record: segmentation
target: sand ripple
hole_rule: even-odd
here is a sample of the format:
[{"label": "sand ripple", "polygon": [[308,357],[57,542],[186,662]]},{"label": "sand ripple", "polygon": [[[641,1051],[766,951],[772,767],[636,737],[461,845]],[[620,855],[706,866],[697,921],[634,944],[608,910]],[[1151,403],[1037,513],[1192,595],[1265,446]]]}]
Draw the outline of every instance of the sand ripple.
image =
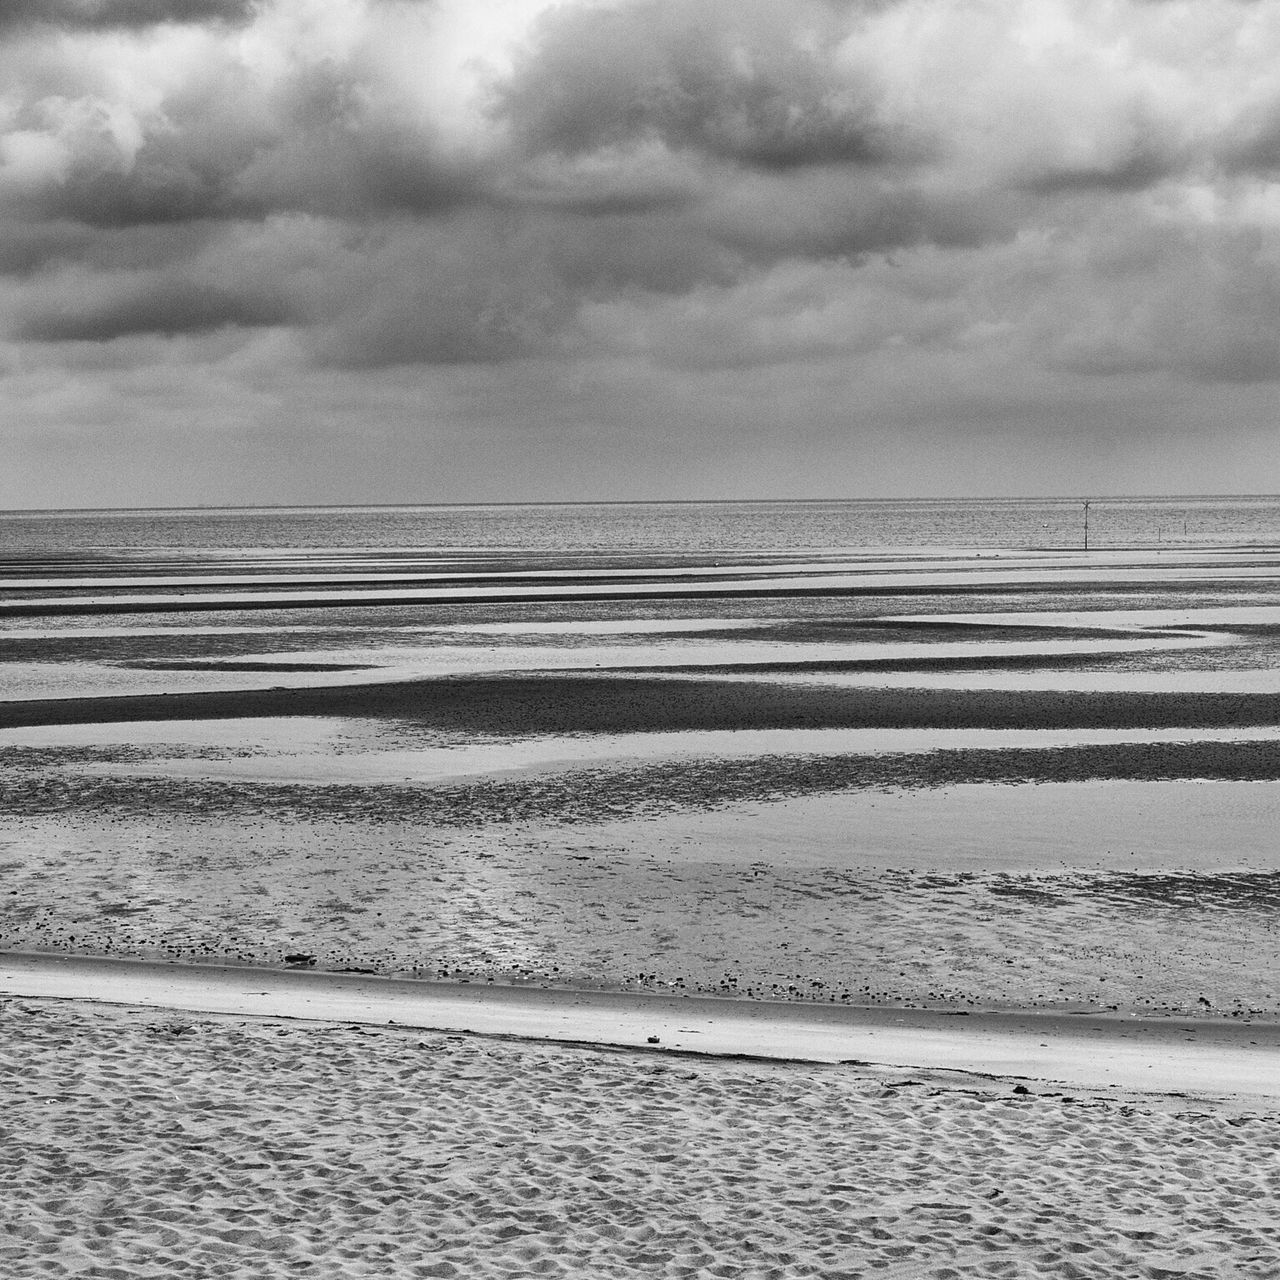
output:
[{"label": "sand ripple", "polygon": [[0,1272],[13,1277],[606,1277],[1143,1277],[1274,1277],[1280,1270],[1273,1206],[1280,1187],[1276,1115],[1078,1095],[1013,1095],[1006,1083],[963,1088],[838,1068],[721,1062],[319,1025],[172,1019],[153,1013],[10,1000],[0,1007],[0,1060],[9,1083],[0,1146]]}]

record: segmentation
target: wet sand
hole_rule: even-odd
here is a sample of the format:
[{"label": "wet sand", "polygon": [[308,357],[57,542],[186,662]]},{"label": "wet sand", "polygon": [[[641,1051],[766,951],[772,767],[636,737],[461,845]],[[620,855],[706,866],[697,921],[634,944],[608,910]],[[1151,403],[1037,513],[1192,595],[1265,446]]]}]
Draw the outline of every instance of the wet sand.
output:
[{"label": "wet sand", "polygon": [[0,856],[9,890],[0,903],[0,947],[280,966],[290,954],[311,954],[322,969],[361,968],[422,978],[523,983],[961,1010],[1026,1008],[1278,1018],[1274,924],[1280,896],[1271,818],[1280,799],[1273,783],[1126,783],[845,793],[641,817],[624,811],[578,824],[533,821],[517,811],[488,825],[429,826],[381,813],[364,790],[346,811],[229,813],[154,804],[151,814],[107,810],[14,818]]}]

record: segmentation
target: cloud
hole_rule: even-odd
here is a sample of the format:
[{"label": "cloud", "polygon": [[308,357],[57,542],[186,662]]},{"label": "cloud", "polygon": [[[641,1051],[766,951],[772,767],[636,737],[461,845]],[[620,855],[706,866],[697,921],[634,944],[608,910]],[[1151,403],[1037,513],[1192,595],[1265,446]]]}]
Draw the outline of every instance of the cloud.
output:
[{"label": "cloud", "polygon": [[146,27],[166,23],[198,24],[212,21],[243,22],[250,20],[258,0],[6,0],[0,11],[0,29],[33,26],[48,26],[64,30],[103,30]]},{"label": "cloud", "polygon": [[1182,158],[1171,148],[1154,139],[1139,139],[1126,146],[1118,147],[1110,154],[1100,154],[1078,163],[1057,161],[1045,163],[1025,181],[1026,190],[1045,195],[1069,194],[1087,192],[1123,192],[1144,190],[1178,174],[1183,165]]},{"label": "cloud", "polygon": [[77,258],[94,252],[96,238],[90,228],[68,223],[39,221],[28,223],[13,221],[4,226],[0,241],[0,276],[22,277],[38,271],[52,260],[60,258]]},{"label": "cloud", "polygon": [[672,214],[688,211],[708,194],[713,181],[701,166],[684,157],[674,156],[661,146],[641,145],[617,149],[607,148],[584,158],[549,154],[526,158],[497,177],[491,192],[501,202],[536,210],[553,210],[589,218],[652,214]]},{"label": "cloud", "polygon": [[1043,308],[1040,324],[1050,365],[1092,376],[1114,377],[1156,370],[1207,383],[1248,383],[1280,380],[1280,249],[1255,228],[1199,226],[1127,228],[1099,241],[1079,260],[1077,272],[1062,275],[1071,285],[1058,291],[1058,310],[1047,325]]},{"label": "cloud", "polygon": [[1254,174],[1269,178],[1280,174],[1280,96],[1267,93],[1250,102],[1223,128],[1217,157],[1222,168],[1228,173],[1236,175]]},{"label": "cloud", "polygon": [[665,244],[630,238],[616,223],[609,234],[596,224],[572,230],[554,219],[528,220],[498,211],[470,212],[424,225],[402,220],[332,251],[307,293],[307,311],[316,319],[305,345],[320,364],[354,368],[506,361],[534,356],[562,359],[580,339],[574,319],[584,294],[614,292],[620,278],[642,282],[645,290],[686,288],[688,271],[705,272],[708,264],[701,254],[684,261]]},{"label": "cloud", "polygon": [[[356,218],[405,210],[428,215],[474,201],[485,159],[453,140],[418,99],[418,83],[384,55],[388,22],[407,6],[372,6],[347,0],[304,23],[287,4],[263,7],[255,25],[233,35],[207,25],[113,34],[83,33],[70,43],[49,40],[36,33],[0,47],[0,71],[11,84],[9,98],[0,102],[0,204],[23,218],[70,219],[103,228],[215,219],[253,219],[288,210]],[[429,43],[431,6],[413,6],[417,18],[405,30],[409,45]]]},{"label": "cloud", "polygon": [[789,258],[850,260],[917,246],[964,247],[999,241],[1014,234],[1027,204],[1020,193],[969,189],[962,183],[919,183],[869,176],[854,182],[840,172],[815,170],[783,180],[775,174],[750,174],[723,184],[702,203],[701,217],[716,238],[764,265]]},{"label": "cloud", "polygon": [[497,443],[521,431],[520,387],[538,386],[537,431],[576,457],[596,424],[610,445],[638,459],[646,431],[674,450],[681,430],[787,453],[788,432],[839,433],[853,403],[860,432],[927,424],[933,443],[987,424],[1032,435],[1117,415],[1154,422],[1139,400],[1173,414],[1255,414],[1280,374],[1280,7],[1209,0],[486,0],[285,0],[38,4],[0,5],[0,412],[19,380],[46,376],[89,422],[95,385],[121,420],[160,383],[169,408],[196,386],[269,434],[279,395],[295,398],[299,433],[322,405],[335,433],[345,412],[354,438],[380,420],[421,421],[425,402],[463,434],[482,419]]},{"label": "cloud", "polygon": [[115,290],[99,291],[101,296],[87,299],[82,295],[53,306],[48,300],[28,312],[17,327],[18,338],[38,342],[107,342],[126,335],[151,334],[170,336],[234,327],[240,328],[282,324],[291,317],[282,299],[248,288],[233,290],[205,281],[176,277],[142,282],[128,281]]},{"label": "cloud", "polygon": [[839,43],[846,30],[830,5],[644,1],[630,5],[555,9],[542,18],[530,56],[495,94],[494,111],[528,152],[574,156],[655,140],[674,151],[690,150],[712,158],[766,170],[786,170],[814,164],[874,165],[921,158],[927,141],[887,114],[873,68],[839,58]]}]

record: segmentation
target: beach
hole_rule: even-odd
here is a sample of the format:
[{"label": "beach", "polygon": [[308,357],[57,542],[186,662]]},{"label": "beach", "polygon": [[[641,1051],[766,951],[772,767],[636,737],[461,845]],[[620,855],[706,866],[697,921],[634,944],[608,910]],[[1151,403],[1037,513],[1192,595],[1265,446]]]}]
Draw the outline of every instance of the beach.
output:
[{"label": "beach", "polygon": [[1266,546],[1022,550],[994,547],[732,553],[341,548],[138,550],[9,561],[0,588],[0,952],[1,1046],[10,1075],[6,1272],[11,1275],[1265,1276],[1280,1272],[1270,1221],[1280,1063],[1275,908],[1279,901],[1280,563]]},{"label": "beach", "polygon": [[1280,1280],[1280,0],[0,0],[0,1280],[879,1280]]},{"label": "beach", "polygon": [[1274,1222],[1278,1141],[1273,1110],[1157,1096],[1117,1096],[984,1079],[941,1079],[919,1072],[670,1056],[388,1028],[204,1016],[12,999],[2,1005],[7,1080],[6,1209],[0,1248],[7,1274],[30,1276],[747,1276],[751,1277],[1172,1276],[1275,1276],[1280,1265]]}]

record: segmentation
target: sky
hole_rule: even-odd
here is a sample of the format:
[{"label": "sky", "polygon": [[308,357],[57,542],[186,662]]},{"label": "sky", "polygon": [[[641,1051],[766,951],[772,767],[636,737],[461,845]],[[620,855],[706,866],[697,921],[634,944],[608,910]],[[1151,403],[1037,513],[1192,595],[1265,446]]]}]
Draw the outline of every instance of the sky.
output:
[{"label": "sky", "polygon": [[1262,0],[48,0],[0,2],[0,507],[1280,492],[1280,3]]}]

